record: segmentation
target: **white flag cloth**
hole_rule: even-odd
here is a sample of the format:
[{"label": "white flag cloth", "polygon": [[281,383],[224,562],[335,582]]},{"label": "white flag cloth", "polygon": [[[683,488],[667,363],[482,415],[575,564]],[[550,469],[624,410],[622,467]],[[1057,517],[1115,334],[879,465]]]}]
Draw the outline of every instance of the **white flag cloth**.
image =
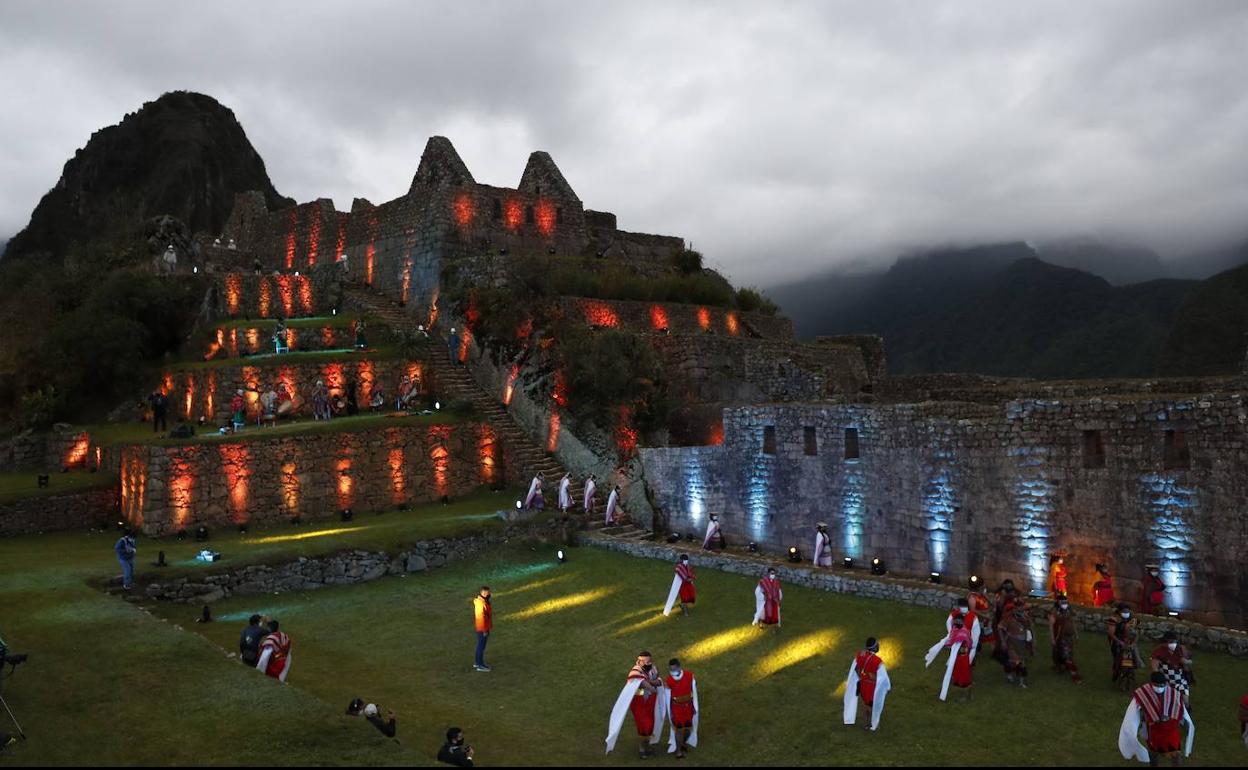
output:
[{"label": "white flag cloth", "polygon": [[540,478],[534,477],[531,482],[527,495],[524,502],[525,508],[529,507],[533,499],[540,493],[541,487]]},{"label": "white flag cloth", "polygon": [[683,582],[679,574],[674,577],[664,609],[663,614],[669,616],[678,599],[682,582]]},{"label": "white flag cloth", "polygon": [[718,522],[711,520],[708,524],[703,544],[703,548],[708,548],[713,539],[718,535],[720,528]]},{"label": "white flag cloth", "polygon": [[[1136,700],[1132,698],[1125,713],[1120,729],[1118,743],[1120,751],[1125,760],[1134,758],[1143,763],[1150,763],[1150,754],[1147,746],[1139,740],[1139,734],[1141,718],[1139,705]],[[1193,747],[1195,726],[1185,706],[1182,711],[1182,720],[1187,723],[1187,733],[1185,747],[1185,756],[1190,757]]]},{"label": "white flag cloth", "polygon": [[586,481],[584,489],[583,500],[583,507],[585,511],[589,511],[592,507],[594,497],[596,489],[596,484],[592,478]]},{"label": "white flag cloth", "polygon": [[570,495],[570,479],[565,475],[561,480],[559,488],[559,499],[558,503],[561,510],[567,510],[572,507],[572,501]]},{"label": "white flag cloth", "polygon": [[617,490],[612,489],[608,498],[605,510],[605,521],[610,524],[613,520],[619,497]]},{"label": "white flag cloth", "polygon": [[[972,641],[972,646],[969,653],[969,660],[973,664],[979,644],[982,628],[977,614],[970,630]],[[952,632],[952,612],[946,617],[946,624],[947,634]]]},{"label": "white flag cloth", "polygon": [[[687,742],[689,746],[696,747],[698,742],[698,733],[700,717],[700,707],[697,690],[696,677],[692,685],[692,693],[694,713],[690,735]],[[670,729],[668,753],[674,753],[677,749],[676,727],[673,723]],[[665,715],[670,719],[671,709],[671,690],[665,687],[663,695],[665,702]]]},{"label": "white flag cloth", "polygon": [[[953,670],[958,652],[962,645],[961,640],[949,648],[949,656],[939,698],[942,702],[946,700]],[[938,655],[948,640],[947,636],[930,648],[925,657],[925,667],[929,667]]]},{"label": "white flag cloth", "polygon": [[823,532],[816,532],[813,553],[812,563],[818,566],[832,567],[832,556],[827,537]]},{"label": "white flag cloth", "polygon": [[[877,730],[881,719],[886,695],[891,688],[891,683],[885,666],[882,662],[877,671],[877,677],[871,716],[871,730]],[[858,699],[857,688],[859,680],[856,670],[855,661],[851,661],[844,698],[843,721],[845,725],[852,725],[856,723]]]},{"label": "white flag cloth", "polygon": [[[626,682],[615,703],[612,710],[609,723],[609,730],[606,740],[606,753],[610,753],[614,748],[628,713],[632,699],[636,694],[640,686],[640,680],[631,679]],[[666,699],[663,693],[659,693],[655,700],[655,708],[654,731],[648,740],[652,745],[659,742],[666,716]]]}]

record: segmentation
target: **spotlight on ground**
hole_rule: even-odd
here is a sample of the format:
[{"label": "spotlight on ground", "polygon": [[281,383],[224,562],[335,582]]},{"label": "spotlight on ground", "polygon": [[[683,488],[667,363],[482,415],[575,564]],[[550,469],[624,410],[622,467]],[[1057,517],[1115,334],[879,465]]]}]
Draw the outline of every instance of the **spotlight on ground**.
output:
[{"label": "spotlight on ground", "polygon": [[124,531],[125,527],[125,522],[121,520],[118,520],[115,526],[118,531]]},{"label": "spotlight on ground", "polygon": [[201,524],[195,531],[195,540],[199,542],[207,541],[209,538],[209,531],[206,525]]},{"label": "spotlight on ground", "polygon": [[168,565],[166,559],[165,553],[162,549],[158,553],[158,557],[155,566],[160,567],[167,567]]},{"label": "spotlight on ground", "polygon": [[448,495],[443,495],[441,498],[441,504],[445,506],[450,504],[451,500]]},{"label": "spotlight on ground", "polygon": [[799,563],[802,561],[799,549],[795,546],[791,546],[788,550],[788,561],[794,563]]},{"label": "spotlight on ground", "polygon": [[245,523],[240,523],[237,528],[239,533],[244,535],[248,533],[248,525]]},{"label": "spotlight on ground", "polygon": [[517,510],[522,510],[523,505],[522,501],[518,499],[518,500],[515,501],[515,506]]},{"label": "spotlight on ground", "polygon": [[852,569],[854,565],[854,561],[852,557],[847,556],[842,559],[842,566],[846,569]]},{"label": "spotlight on ground", "polygon": [[978,591],[982,589],[982,579],[977,575],[971,575],[968,581],[968,585],[971,590]]},{"label": "spotlight on ground", "polygon": [[439,401],[435,401],[435,410],[440,410],[441,406]]},{"label": "spotlight on ground", "polygon": [[667,542],[670,544],[674,544],[680,542],[682,536],[678,533],[672,533],[667,536]]},{"label": "spotlight on ground", "polygon": [[747,546],[747,551],[752,554],[756,554],[760,553],[759,548],[756,542],[750,541]]},{"label": "spotlight on ground", "polygon": [[50,481],[50,476],[47,474],[40,474],[37,478],[37,486],[40,488],[48,488]]},{"label": "spotlight on ground", "polygon": [[929,576],[929,582],[933,584],[940,584],[942,581],[941,574],[938,572],[932,571]]},{"label": "spotlight on ground", "polygon": [[883,560],[878,557],[873,557],[871,564],[871,575],[881,576],[886,574],[887,572],[886,566]]},{"label": "spotlight on ground", "polygon": [[560,564],[566,563],[566,555],[564,549],[559,549],[557,552],[557,559]]},{"label": "spotlight on ground", "polygon": [[205,562],[217,562],[220,558],[220,554],[210,549],[206,548],[198,552],[196,556],[197,560]]},{"label": "spotlight on ground", "polygon": [[350,508],[340,510],[340,520],[343,522],[349,522],[353,520],[353,512]]},{"label": "spotlight on ground", "polygon": [[184,541],[187,535],[185,529],[179,529],[176,534],[176,538],[180,541]]},{"label": "spotlight on ground", "polygon": [[297,515],[290,519],[290,524],[293,526],[297,526],[301,524],[301,517]]},{"label": "spotlight on ground", "polygon": [[1179,611],[1175,610],[1170,610],[1167,612],[1167,616],[1172,619],[1177,620],[1181,619]]}]

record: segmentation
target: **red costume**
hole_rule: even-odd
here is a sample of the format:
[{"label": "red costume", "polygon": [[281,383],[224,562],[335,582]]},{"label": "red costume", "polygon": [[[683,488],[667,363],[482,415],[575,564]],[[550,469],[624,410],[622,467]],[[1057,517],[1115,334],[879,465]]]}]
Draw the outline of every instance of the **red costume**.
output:
[{"label": "red costume", "polygon": [[675,570],[676,575],[680,577],[681,583],[679,590],[680,603],[685,604],[694,604],[696,601],[696,589],[694,583],[695,577],[693,567],[687,563],[681,563],[676,565]]},{"label": "red costume", "polygon": [[1101,578],[1094,583],[1092,589],[1093,597],[1093,605],[1097,607],[1114,604],[1114,592],[1111,577],[1107,572],[1100,572]]},{"label": "red costume", "polygon": [[973,685],[973,674],[970,659],[970,652],[973,644],[970,631],[966,627],[960,628],[954,627],[949,635],[947,646],[951,647],[956,644],[961,643],[957,653],[952,674],[951,683],[955,686],[961,688],[967,688]]},{"label": "red costume", "polygon": [[[629,708],[632,714],[640,737],[651,737],[655,730],[655,700],[658,696],[656,682],[640,665],[634,665],[627,676],[628,681],[636,681],[638,686]],[[651,683],[653,689],[649,690],[641,685],[647,682]]]},{"label": "red costume", "polygon": [[1155,575],[1148,573],[1143,579],[1140,603],[1140,612],[1156,615],[1158,609],[1163,605],[1165,588],[1164,583]]},{"label": "red costume", "polygon": [[858,694],[863,700],[865,705],[869,707],[873,706],[879,668],[883,662],[879,655],[869,650],[862,650],[855,658],[854,667],[858,677]]},{"label": "red costume", "polygon": [[1060,561],[1054,564],[1053,571],[1053,591],[1055,596],[1062,595],[1067,595],[1068,582],[1068,572],[1066,566]]},{"label": "red costume", "polygon": [[266,648],[272,650],[269,657],[265,671],[266,676],[279,679],[286,666],[287,660],[292,646],[292,642],[289,636],[283,632],[278,631],[270,634],[264,638],[261,644],[261,656]]},{"label": "red costume", "polygon": [[692,727],[695,710],[693,697],[694,675],[690,670],[684,670],[679,681],[670,675],[665,678],[665,684],[671,695],[671,709],[670,718],[674,728],[685,728]]},{"label": "red costume", "polygon": [[986,642],[996,644],[996,634],[993,624],[987,619],[991,617],[989,612],[991,605],[986,595],[976,591],[969,591],[968,596],[968,604],[973,613],[980,619],[981,628],[980,643],[981,647]]},{"label": "red costume", "polygon": [[1181,721],[1183,710],[1182,698],[1178,692],[1169,686],[1160,694],[1155,692],[1152,684],[1147,684],[1134,690],[1133,698],[1139,707],[1141,719],[1145,722],[1148,748],[1153,752],[1160,754],[1172,754],[1182,749]]},{"label": "red costume", "polygon": [[763,612],[760,620],[763,625],[774,625],[780,622],[780,608],[782,596],[779,579],[764,578],[759,581],[758,587],[762,592],[764,601]]}]

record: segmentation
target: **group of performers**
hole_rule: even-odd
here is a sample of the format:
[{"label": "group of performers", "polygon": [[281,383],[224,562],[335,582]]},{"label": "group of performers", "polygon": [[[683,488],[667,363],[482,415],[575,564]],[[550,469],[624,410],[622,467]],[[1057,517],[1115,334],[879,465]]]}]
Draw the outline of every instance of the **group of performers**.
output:
[{"label": "group of performers", "polygon": [[[545,498],[544,489],[546,481],[544,473],[539,471],[533,476],[522,504],[526,510],[545,510]],[[621,501],[621,487],[617,483],[608,494],[604,511],[604,523],[609,526],[619,523],[623,518],[624,511]],[[565,473],[560,479],[557,489],[558,509],[565,514],[575,506],[571,492],[571,474]],[[597,477],[591,473],[585,480],[582,498],[582,511],[589,514],[593,511],[597,493]]]},{"label": "group of performers", "polygon": [[[1126,604],[1119,604],[1107,628],[1112,661],[1111,678],[1132,695],[1120,729],[1119,746],[1124,758],[1178,761],[1191,752],[1195,725],[1187,711],[1193,679],[1190,654],[1174,633],[1167,633],[1151,655],[1152,672],[1146,685],[1135,687],[1134,670],[1142,665],[1138,649],[1137,621]],[[949,654],[938,698],[946,701],[951,684],[971,700],[978,654],[985,643],[993,646],[989,657],[1001,665],[1008,681],[1025,688],[1035,647],[1031,607],[1010,579],[1004,580],[991,598],[975,588],[956,601],[945,619],[945,635],[926,652],[925,665],[929,667],[943,651]],[[666,718],[673,724],[668,749],[679,757],[696,744],[699,711],[694,676],[673,659],[669,663],[671,675],[665,678],[658,673],[648,652],[640,653],[612,710],[606,749],[612,751],[628,714],[633,714],[642,758],[650,755],[649,746],[658,742]],[[871,637],[854,657],[847,676],[843,707],[843,724],[856,725],[860,701],[868,714],[864,729],[878,730],[891,681],[876,638]],[[1084,680],[1074,657],[1079,625],[1065,593],[1059,593],[1048,616],[1054,671],[1069,675],[1073,683],[1082,684]],[[755,587],[754,627],[780,629],[783,595],[776,567],[768,567]],[[688,554],[680,554],[662,613],[669,617],[677,606],[685,617],[697,602],[696,575]],[[826,524],[816,526],[815,563],[819,564],[827,546]],[[1248,695],[1243,705],[1245,739],[1248,743]],[[708,526],[708,540],[715,532]]]}]

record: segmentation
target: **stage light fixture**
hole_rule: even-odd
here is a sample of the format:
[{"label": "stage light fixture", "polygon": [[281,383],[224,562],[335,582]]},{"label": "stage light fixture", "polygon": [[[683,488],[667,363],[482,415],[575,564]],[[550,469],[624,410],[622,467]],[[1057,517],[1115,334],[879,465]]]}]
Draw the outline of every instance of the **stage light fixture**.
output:
[{"label": "stage light fixture", "polygon": [[672,533],[667,536],[667,543],[672,544],[678,543],[681,539],[681,535],[678,533]]},{"label": "stage light fixture", "polygon": [[799,563],[802,561],[799,549],[795,546],[791,546],[788,550],[788,561],[792,563]]},{"label": "stage light fixture", "polygon": [[349,522],[353,520],[353,512],[350,508],[340,510],[340,520],[343,522]]},{"label": "stage light fixture", "polygon": [[887,572],[886,566],[883,560],[878,557],[873,557],[871,564],[871,575],[881,576],[886,574]]},{"label": "stage light fixture", "polygon": [[179,529],[176,534],[176,539],[183,542],[186,538],[186,533],[185,529]]},{"label": "stage light fixture", "polygon": [[558,563],[562,564],[566,562],[566,555],[564,549],[559,549],[557,552],[557,557]]},{"label": "stage light fixture", "polygon": [[244,535],[248,533],[248,525],[245,523],[240,523],[237,528],[239,533]]},{"label": "stage light fixture", "polygon": [[967,586],[973,591],[977,591],[984,587],[984,581],[979,579],[979,575],[971,575],[970,580],[966,581]]},{"label": "stage light fixture", "polygon": [[1175,610],[1167,610],[1167,616],[1172,619],[1177,620],[1181,619],[1179,611]]},{"label": "stage light fixture", "polygon": [[206,525],[201,525],[195,530],[195,540],[201,542],[209,540],[209,531]]},{"label": "stage light fixture", "polygon": [[759,554],[760,552],[759,548],[756,542],[750,541],[747,546],[747,551],[752,554]]},{"label": "stage light fixture", "polygon": [[941,578],[941,573],[934,571],[929,574],[929,582],[933,584],[940,584],[942,579]]},{"label": "stage light fixture", "polygon": [[168,565],[166,558],[165,552],[161,549],[158,553],[158,557],[156,562],[154,566],[161,567],[167,567]]},{"label": "stage light fixture", "polygon": [[37,478],[37,486],[40,488],[48,488],[50,481],[50,476],[47,474],[40,474]]},{"label": "stage light fixture", "polygon": [[852,569],[854,565],[854,561],[852,557],[847,556],[842,559],[842,566],[846,569]]}]

